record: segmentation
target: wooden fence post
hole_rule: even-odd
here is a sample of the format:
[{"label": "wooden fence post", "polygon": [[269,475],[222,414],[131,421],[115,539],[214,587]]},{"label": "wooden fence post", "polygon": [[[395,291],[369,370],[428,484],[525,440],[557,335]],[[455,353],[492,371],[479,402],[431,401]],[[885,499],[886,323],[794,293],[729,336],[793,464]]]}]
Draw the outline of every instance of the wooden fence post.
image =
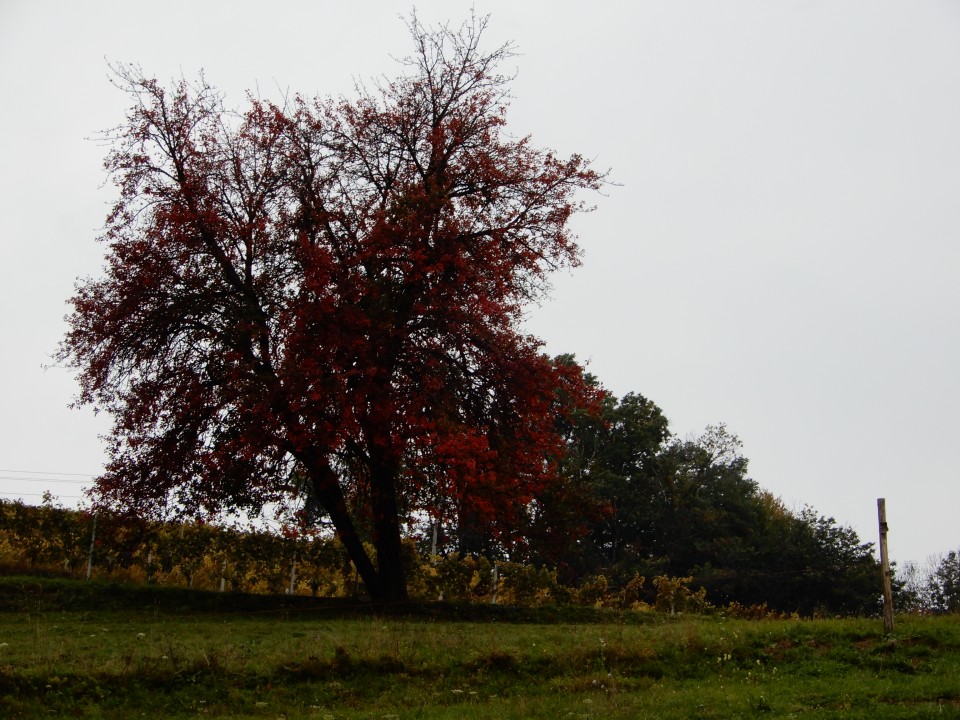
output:
[{"label": "wooden fence post", "polygon": [[290,581],[289,588],[287,594],[291,596],[295,594],[296,582],[297,551],[294,550],[292,563],[291,568]]},{"label": "wooden fence post", "polygon": [[883,607],[884,627],[886,634],[892,634],[894,627],[894,615],[891,584],[891,575],[887,541],[888,527],[886,519],[885,498],[877,498],[879,524],[881,565],[884,603]]},{"label": "wooden fence post", "polygon": [[93,516],[91,536],[90,544],[88,554],[88,559],[86,571],[86,578],[88,581],[91,577],[93,554],[94,553],[96,532],[96,525],[97,517],[95,513]]}]

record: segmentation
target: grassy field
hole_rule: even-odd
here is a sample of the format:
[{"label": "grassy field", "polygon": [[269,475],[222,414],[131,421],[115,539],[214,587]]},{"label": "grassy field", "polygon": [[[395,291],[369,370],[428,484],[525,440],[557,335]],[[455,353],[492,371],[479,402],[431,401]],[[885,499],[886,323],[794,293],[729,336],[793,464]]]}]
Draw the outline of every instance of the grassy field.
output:
[{"label": "grassy field", "polygon": [[887,718],[960,717],[960,617],[899,618],[894,636],[886,637],[879,619],[755,621],[569,609],[528,610],[485,606],[411,605],[384,616],[359,605],[295,598],[244,596],[30,578],[0,578],[0,717],[179,718],[235,717],[344,719],[459,718]]}]

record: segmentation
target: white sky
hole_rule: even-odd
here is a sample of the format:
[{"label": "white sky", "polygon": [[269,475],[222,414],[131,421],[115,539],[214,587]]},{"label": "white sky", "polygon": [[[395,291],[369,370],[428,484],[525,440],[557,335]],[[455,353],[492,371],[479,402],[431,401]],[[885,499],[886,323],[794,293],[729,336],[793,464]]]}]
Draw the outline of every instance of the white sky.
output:
[{"label": "white sky", "polygon": [[[902,563],[960,547],[955,511],[960,503],[960,242],[960,3],[955,0],[651,0],[575,2],[476,0],[477,13],[492,15],[487,48],[511,39],[519,46],[510,128],[560,152],[587,154],[619,183],[575,224],[584,250],[584,267],[556,279],[553,299],[532,313],[528,326],[554,353],[573,352],[618,396],[634,390],[659,403],[681,438],[721,421],[743,439],[753,478],[797,509],[806,503],[856,529],[864,541],[876,541],[876,497],[886,497],[892,557]],[[0,344],[0,497],[51,490],[70,503],[80,478],[52,473],[98,473],[107,419],[67,408],[76,387],[66,370],[42,370],[66,328],[62,320],[75,277],[99,272],[103,249],[95,240],[113,194],[100,170],[104,149],[86,138],[121,121],[128,99],[109,84],[106,62],[135,62],[163,81],[200,71],[239,105],[247,88],[274,99],[285,89],[309,95],[349,94],[354,81],[397,72],[393,60],[411,48],[401,20],[412,5],[382,1],[170,1],[161,3],[0,0]],[[429,0],[418,3],[418,15],[428,23],[466,18],[471,2]]]}]

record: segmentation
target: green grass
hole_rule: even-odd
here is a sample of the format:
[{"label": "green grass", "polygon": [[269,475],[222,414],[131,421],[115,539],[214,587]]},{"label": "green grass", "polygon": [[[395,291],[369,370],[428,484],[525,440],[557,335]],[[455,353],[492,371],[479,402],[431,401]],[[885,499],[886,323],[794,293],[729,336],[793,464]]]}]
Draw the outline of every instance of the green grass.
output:
[{"label": "green grass", "polygon": [[186,592],[182,590],[4,577],[0,582],[0,717],[179,718],[497,718],[887,718],[960,717],[960,618],[899,618],[894,636],[885,637],[880,620],[753,621],[562,609],[537,610],[445,605],[410,605],[384,616],[354,603]]}]

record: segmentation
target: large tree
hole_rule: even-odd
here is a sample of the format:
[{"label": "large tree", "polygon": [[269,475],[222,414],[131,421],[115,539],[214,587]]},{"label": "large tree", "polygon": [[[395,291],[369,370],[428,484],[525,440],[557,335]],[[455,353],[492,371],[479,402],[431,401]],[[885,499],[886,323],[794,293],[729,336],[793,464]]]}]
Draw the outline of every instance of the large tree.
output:
[{"label": "large tree", "polygon": [[[406,596],[400,551],[405,518],[451,506],[474,524],[504,537],[532,498],[553,478],[560,451],[555,400],[558,388],[587,390],[575,366],[548,360],[537,340],[517,330],[524,306],[541,296],[551,270],[577,264],[579,250],[566,224],[573,213],[586,209],[576,192],[600,187],[604,179],[580,156],[560,158],[504,131],[509,78],[497,68],[512,55],[509,45],[484,53],[479,46],[485,20],[471,20],[458,30],[424,28],[414,17],[408,25],[415,48],[396,80],[358,91],[355,100],[288,98],[281,106],[252,98],[243,112],[227,110],[219,93],[203,81],[164,87],[135,68],[120,68],[116,79],[134,100],[125,123],[110,134],[112,149],[105,164],[121,191],[101,237],[107,246],[105,275],[79,281],[59,359],[79,370],[80,402],[108,411],[116,421],[109,441],[110,463],[95,487],[100,500],[148,513],[172,507],[192,514],[257,508],[295,496],[313,501],[332,522],[373,599],[396,601]],[[376,556],[365,551],[363,528],[368,528]]]}]

